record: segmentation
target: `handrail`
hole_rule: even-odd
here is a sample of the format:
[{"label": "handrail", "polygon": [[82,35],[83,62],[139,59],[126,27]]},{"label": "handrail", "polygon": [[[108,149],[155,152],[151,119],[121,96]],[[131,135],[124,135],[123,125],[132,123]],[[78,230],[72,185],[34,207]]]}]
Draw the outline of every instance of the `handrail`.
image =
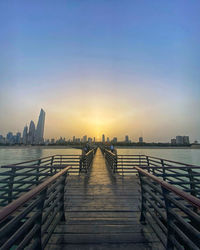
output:
[{"label": "handrail", "polygon": [[142,169],[138,167],[133,167],[139,171],[137,172],[139,172],[152,179],[158,183],[163,187],[170,191],[171,191],[176,194],[190,203],[194,206],[195,206],[200,209],[200,199],[196,198],[196,197],[189,194],[174,186],[170,184],[163,180],[162,180],[155,176]]},{"label": "handrail", "polygon": [[156,156],[145,155],[141,154],[143,155],[127,155],[119,154],[116,156],[120,157],[123,156],[123,157],[127,156],[125,157],[140,157],[138,156],[143,157],[147,157],[153,159],[161,160],[169,162],[178,164],[187,166],[188,167],[200,167],[197,165],[186,163],[176,161],[170,160],[164,158],[154,157]]},{"label": "handrail", "polygon": [[81,155],[80,160],[79,173],[83,172],[86,173],[88,172],[89,167],[90,167],[94,156],[96,152],[97,148],[94,148],[92,149],[86,153]]},{"label": "handrail", "polygon": [[155,156],[144,155],[147,157],[159,160],[161,160],[169,162],[178,164],[183,165],[190,167],[190,166],[193,167],[198,167],[200,166],[196,165],[180,162],[171,160],[168,160],[163,158],[153,157]]},{"label": "handrail", "polygon": [[151,227],[162,243],[166,249],[186,249],[200,249],[200,199],[190,194],[189,194],[152,174],[143,169],[139,167],[135,166],[134,168],[138,171],[140,181],[141,201],[141,213],[140,220],[143,225],[147,223]]},{"label": "handrail", "polygon": [[5,206],[14,200],[18,198],[23,194],[41,183],[50,176],[52,176],[62,169],[67,165],[73,167],[69,170],[69,174],[79,174],[82,157],[81,155],[66,154],[64,155],[56,154],[51,156],[45,157],[38,159],[26,161],[16,164],[4,165],[0,168],[4,171],[0,171],[0,208]]},{"label": "handrail", "polygon": [[59,177],[67,172],[71,167],[67,166],[69,167],[67,167],[59,172],[42,183],[33,189],[23,195],[6,206],[0,210],[0,222],[5,219],[12,213],[20,207],[25,203],[31,199],[39,193],[43,191],[46,187],[52,183]]},{"label": "handrail", "polygon": [[10,249],[13,247],[17,247],[17,249],[24,249],[26,246],[29,249],[44,249],[48,242],[55,228],[60,221],[65,221],[64,199],[65,185],[66,178],[71,166],[67,166],[67,167],[45,181],[33,189],[23,195],[16,200],[12,202],[8,205],[0,210],[0,247],[2,250],[6,249]]},{"label": "handrail", "polygon": [[107,149],[103,147],[101,147],[101,152],[102,150],[103,155],[105,155],[105,159],[106,159],[108,164],[113,172],[114,173],[118,172],[117,171],[117,154],[114,153]]}]

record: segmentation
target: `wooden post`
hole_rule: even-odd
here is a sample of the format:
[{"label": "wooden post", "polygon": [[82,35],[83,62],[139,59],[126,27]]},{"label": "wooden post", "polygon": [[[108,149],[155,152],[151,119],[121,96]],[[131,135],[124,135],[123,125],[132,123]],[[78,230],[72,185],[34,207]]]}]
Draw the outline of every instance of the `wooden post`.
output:
[{"label": "wooden post", "polygon": [[163,159],[161,159],[162,170],[163,176],[162,175],[164,182],[166,179],[165,165]]},{"label": "wooden post", "polygon": [[13,198],[13,188],[16,171],[16,168],[14,167],[12,167],[11,171],[8,185],[9,189],[8,194],[8,203],[12,202]]},{"label": "wooden post", "polygon": [[143,187],[143,185],[145,185],[143,182],[143,177],[142,175],[138,170],[139,174],[140,183],[141,191],[141,209],[140,220],[141,224],[145,225],[146,223],[146,207],[145,209],[146,200],[144,196],[145,191]]},{"label": "wooden post", "polygon": [[46,196],[47,188],[46,188],[39,194],[41,198],[41,199],[38,205],[37,204],[36,212],[39,212],[39,216],[37,218],[35,222],[35,224],[38,224],[39,226],[39,230],[37,230],[35,236],[34,234],[34,238],[37,243],[36,249],[40,249],[41,250],[43,249],[42,244],[42,217],[44,205],[45,200]]},{"label": "wooden post", "polygon": [[149,158],[150,157],[146,156],[147,166],[148,171],[150,174],[150,167]]},{"label": "wooden post", "polygon": [[50,172],[52,176],[53,173],[53,168],[54,156],[52,156],[51,158],[51,162],[50,169],[51,167]]},{"label": "wooden post", "polygon": [[170,238],[171,234],[172,236],[174,235],[174,231],[172,227],[171,228],[170,224],[173,219],[173,218],[170,213],[171,205],[170,201],[168,200],[167,195],[169,195],[170,191],[165,188],[162,185],[161,189],[162,187],[162,192],[165,204],[166,218],[167,218],[166,223],[167,221],[167,244],[166,249],[170,250],[174,249],[174,246]]},{"label": "wooden post", "polygon": [[60,178],[63,178],[61,183],[62,187],[61,192],[62,197],[61,199],[62,205],[60,209],[60,213],[62,214],[61,219],[61,221],[66,221],[65,214],[64,202],[65,192],[65,187],[66,179],[68,174],[67,172]]},{"label": "wooden post", "polygon": [[36,185],[40,184],[39,183],[39,172],[40,174],[39,169],[41,162],[41,158],[40,160],[39,158],[38,163],[36,167]]}]

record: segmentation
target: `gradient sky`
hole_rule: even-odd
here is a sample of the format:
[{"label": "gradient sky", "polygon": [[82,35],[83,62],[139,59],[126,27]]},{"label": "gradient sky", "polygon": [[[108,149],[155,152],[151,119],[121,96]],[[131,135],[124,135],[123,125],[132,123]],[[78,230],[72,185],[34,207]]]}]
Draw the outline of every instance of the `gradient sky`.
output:
[{"label": "gradient sky", "polygon": [[74,135],[79,136],[86,134],[90,136],[100,137],[102,133],[109,137],[117,136],[122,139],[127,133],[132,140],[138,140],[138,136],[143,135],[146,141],[167,141],[178,134],[190,136],[192,140],[200,138],[200,1],[170,0],[166,1],[118,0],[64,0],[34,0],[30,1],[24,0],[13,1],[9,0],[0,0],[0,134],[4,135],[10,131],[16,132],[23,130],[24,125],[33,119],[36,123],[41,106],[46,112],[45,138],[64,136],[68,138]]}]

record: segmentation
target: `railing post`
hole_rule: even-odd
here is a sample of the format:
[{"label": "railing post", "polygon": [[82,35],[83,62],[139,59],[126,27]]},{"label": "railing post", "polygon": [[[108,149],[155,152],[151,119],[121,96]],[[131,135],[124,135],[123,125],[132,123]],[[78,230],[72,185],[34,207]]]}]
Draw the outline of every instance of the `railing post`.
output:
[{"label": "railing post", "polygon": [[60,167],[62,164],[62,155],[60,155]]},{"label": "railing post", "polygon": [[81,154],[79,162],[79,174],[81,172],[83,164],[83,156]]},{"label": "railing post", "polygon": [[[190,192],[192,196],[193,194],[193,196],[197,197],[198,192],[197,192],[194,178],[193,173],[191,168],[187,168],[190,182],[190,187],[191,191]],[[196,212],[198,211],[197,207],[193,207],[193,211]],[[197,224],[193,221],[191,223],[193,224]]]},{"label": "railing post", "polygon": [[83,170],[83,168],[86,172],[86,156],[84,155],[82,155],[80,159],[80,165],[79,172],[80,174]]},{"label": "railing post", "polygon": [[141,155],[139,155],[139,166],[141,169]]},{"label": "railing post", "polygon": [[53,173],[53,168],[54,156],[52,156],[51,158],[51,162],[50,169],[51,167],[50,172],[52,175]]},{"label": "railing post", "polygon": [[146,156],[147,166],[148,171],[150,174],[150,169],[149,158],[150,157]]},{"label": "railing post", "polygon": [[35,236],[34,234],[34,238],[37,242],[36,249],[40,249],[41,250],[43,249],[42,244],[42,217],[44,206],[44,204],[46,196],[47,188],[46,188],[39,194],[41,197],[41,199],[38,205],[37,204],[36,212],[40,213],[39,214],[39,215],[36,220],[35,223],[37,225],[39,225],[39,230],[37,230]]},{"label": "railing post", "polygon": [[66,180],[68,173],[67,171],[62,177],[63,179],[61,183],[62,187],[61,192],[62,197],[61,198],[62,205],[60,209],[61,217],[61,221],[66,221],[65,214],[64,202],[65,198],[64,200],[65,196],[65,186]]},{"label": "railing post", "polygon": [[162,187],[162,192],[165,204],[165,208],[166,212],[167,220],[166,219],[167,225],[167,244],[166,249],[170,250],[174,249],[174,246],[170,238],[171,234],[172,236],[174,235],[174,231],[170,224],[173,219],[173,218],[170,213],[171,205],[170,201],[168,200],[167,195],[169,195],[170,192],[165,188],[162,185],[161,189]]},{"label": "railing post", "polygon": [[113,173],[116,173],[117,171],[117,155],[113,156]]},{"label": "railing post", "polygon": [[141,211],[140,220],[141,224],[145,225],[146,223],[146,207],[145,209],[146,200],[144,196],[145,192],[144,188],[143,187],[144,183],[143,182],[143,178],[142,174],[138,171],[140,181],[141,193]]},{"label": "railing post", "polygon": [[196,196],[197,195],[195,182],[192,170],[191,168],[187,168],[190,182],[191,195]]},{"label": "railing post", "polygon": [[11,171],[11,175],[10,175],[8,187],[9,187],[8,196],[8,203],[12,202],[13,198],[13,189],[15,176],[16,172],[16,168],[14,167],[12,167]]},{"label": "railing post", "polygon": [[36,185],[40,184],[39,183],[39,169],[41,162],[41,158],[40,160],[39,158],[38,163],[36,167]]},{"label": "railing post", "polygon": [[166,180],[166,176],[165,167],[164,161],[165,160],[161,159],[162,170],[163,176],[162,175],[164,182]]}]

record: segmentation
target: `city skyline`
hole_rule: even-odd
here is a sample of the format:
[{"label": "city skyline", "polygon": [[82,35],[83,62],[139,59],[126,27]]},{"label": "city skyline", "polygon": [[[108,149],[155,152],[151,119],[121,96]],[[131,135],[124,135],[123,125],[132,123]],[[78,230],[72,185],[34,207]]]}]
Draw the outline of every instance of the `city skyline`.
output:
[{"label": "city skyline", "polygon": [[[128,135],[124,135],[124,139],[119,138],[115,136],[112,138],[107,135],[102,134],[101,138],[92,137],[85,135],[78,137],[74,135],[69,138],[64,137],[60,136],[59,138],[44,138],[44,129],[45,117],[45,113],[43,109],[41,109],[40,114],[38,120],[38,124],[35,130],[35,123],[31,120],[29,127],[26,125],[23,130],[22,137],[20,132],[17,132],[15,136],[11,131],[7,133],[5,137],[0,133],[0,144],[7,144],[5,143],[14,144],[36,145],[43,144],[50,144],[71,142],[74,143],[88,143],[86,142],[92,143],[99,142],[106,143],[110,143],[114,142],[115,143],[119,142],[132,143],[158,143],[155,141],[148,141],[148,137],[144,140],[143,136],[138,137],[137,139],[132,137]],[[198,142],[195,138],[194,142],[190,142],[190,137],[185,135],[176,135],[175,138],[171,138],[167,141],[157,141],[160,143],[167,143],[173,145],[177,144],[178,145],[182,145],[197,144]],[[42,122],[42,127],[41,125]]]},{"label": "city skyline", "polygon": [[40,113],[38,119],[37,128],[33,120],[30,121],[29,128],[26,122],[26,124],[24,128],[22,133],[18,131],[14,133],[13,131],[11,132],[10,130],[4,137],[1,133],[1,130],[0,133],[0,144],[17,144],[32,145],[36,145],[43,144],[44,142],[44,133],[45,117],[45,113],[43,109],[41,107]]},{"label": "city skyline", "polygon": [[153,2],[133,1],[78,1],[61,1],[57,4],[53,1],[43,2],[39,1],[29,2],[22,0],[18,4],[7,1],[0,2],[0,21],[5,24],[1,28],[0,47],[0,71],[1,75],[0,84],[0,128],[1,134],[6,134],[10,131],[16,132],[21,131],[27,121],[36,120],[38,108],[43,107],[47,114],[45,129],[45,138],[57,138],[61,136],[69,138],[75,135],[79,137],[86,134],[100,141],[102,134],[111,137],[123,138],[127,134],[131,139],[138,138],[143,134],[146,141],[168,141],[178,134],[189,135],[192,141],[196,140],[200,141],[200,118],[199,114],[200,104],[200,86],[199,82],[200,76],[199,64],[200,52],[199,44],[200,34],[199,30],[200,22],[200,5],[198,1],[187,2],[178,0],[161,2],[157,0]]}]

